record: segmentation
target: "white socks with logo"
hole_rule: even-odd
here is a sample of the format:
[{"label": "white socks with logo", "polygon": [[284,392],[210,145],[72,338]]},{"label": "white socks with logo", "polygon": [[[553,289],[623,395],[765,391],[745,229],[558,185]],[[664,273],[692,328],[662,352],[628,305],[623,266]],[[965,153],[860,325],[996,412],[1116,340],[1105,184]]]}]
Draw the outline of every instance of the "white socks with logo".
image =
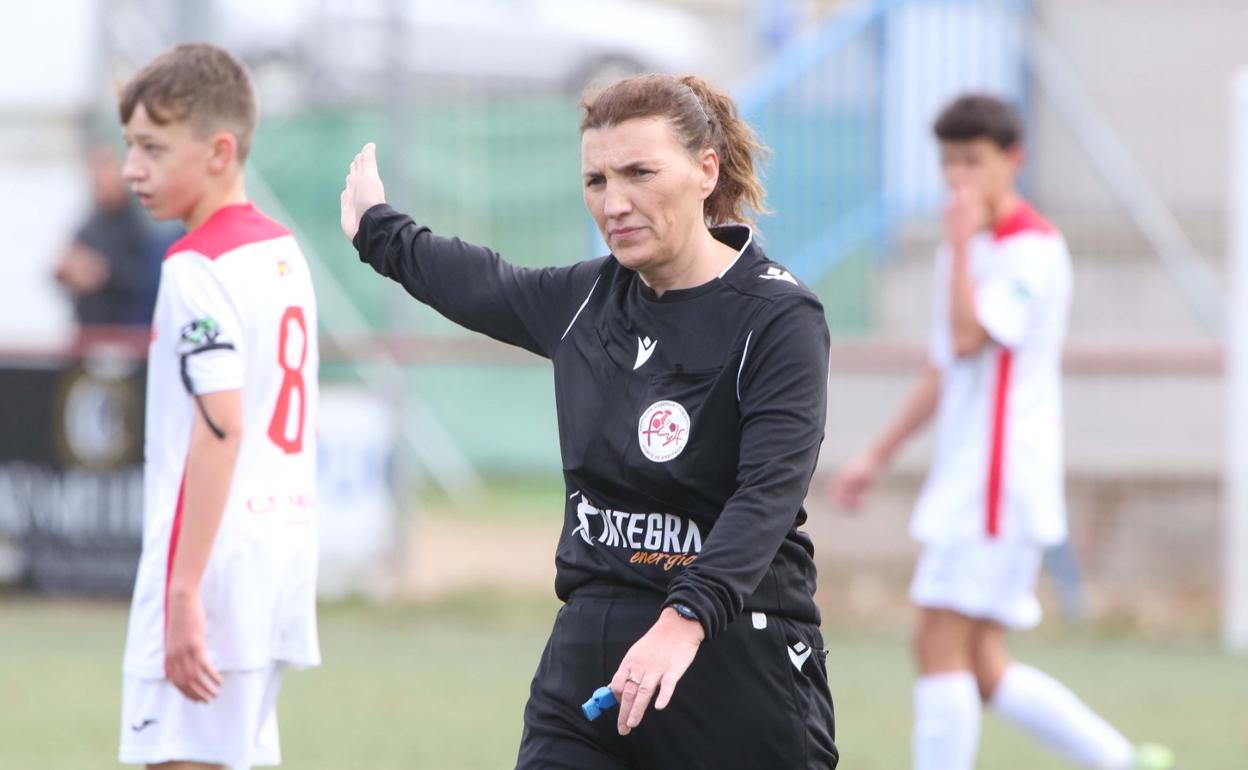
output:
[{"label": "white socks with logo", "polygon": [[1031,736],[1064,757],[1082,767],[1098,770],[1128,770],[1134,762],[1134,748],[1125,737],[1094,712],[1060,682],[1040,671],[1024,664],[1012,663],[993,692],[990,704],[1002,717],[1015,724]]},{"label": "white socks with logo", "polygon": [[913,766],[915,770],[972,770],[977,752],[981,720],[981,702],[974,675],[968,670],[920,676],[914,687],[914,704],[915,716],[913,740]]}]

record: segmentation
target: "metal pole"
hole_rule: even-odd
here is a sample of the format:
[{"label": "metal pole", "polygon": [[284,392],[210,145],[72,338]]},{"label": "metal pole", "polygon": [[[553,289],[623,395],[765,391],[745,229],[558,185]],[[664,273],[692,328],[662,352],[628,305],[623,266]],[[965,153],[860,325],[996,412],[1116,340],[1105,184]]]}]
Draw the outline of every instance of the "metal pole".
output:
[{"label": "metal pole", "polygon": [[1139,169],[1130,153],[1087,91],[1076,72],[1045,31],[1033,22],[1027,29],[1027,59],[1037,83],[1046,94],[1057,113],[1071,129],[1091,163],[1155,250],[1163,265],[1184,295],[1196,316],[1213,335],[1220,338],[1225,332],[1226,309],[1221,282],[1197,251],[1159,193]]},{"label": "metal pole", "polygon": [[1232,84],[1230,182],[1230,199],[1228,203],[1228,240],[1230,271],[1230,296],[1226,345],[1227,359],[1227,383],[1228,439],[1224,472],[1223,598],[1222,611],[1223,639],[1229,650],[1248,654],[1248,68],[1237,73]]}]

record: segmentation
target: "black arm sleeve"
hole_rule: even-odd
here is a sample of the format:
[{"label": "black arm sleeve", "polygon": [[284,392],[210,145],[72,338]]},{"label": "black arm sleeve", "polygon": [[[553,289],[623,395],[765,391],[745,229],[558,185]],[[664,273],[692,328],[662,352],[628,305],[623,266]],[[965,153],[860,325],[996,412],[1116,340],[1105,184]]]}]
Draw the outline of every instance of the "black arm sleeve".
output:
[{"label": "black arm sleeve", "polygon": [[823,313],[816,300],[795,296],[763,329],[753,332],[739,380],[741,435],[736,489],[719,516],[696,562],[670,584],[667,603],[685,603],[696,612],[711,639],[742,611],[746,599],[756,590],[794,524],[806,496],[823,437],[826,411],[829,334]]},{"label": "black arm sleeve", "polygon": [[604,259],[590,260],[566,267],[531,269],[511,265],[493,251],[452,238],[440,237],[384,203],[367,210],[353,242],[362,260],[380,274],[400,283],[409,294],[463,327],[550,358],[564,332],[592,288]]}]

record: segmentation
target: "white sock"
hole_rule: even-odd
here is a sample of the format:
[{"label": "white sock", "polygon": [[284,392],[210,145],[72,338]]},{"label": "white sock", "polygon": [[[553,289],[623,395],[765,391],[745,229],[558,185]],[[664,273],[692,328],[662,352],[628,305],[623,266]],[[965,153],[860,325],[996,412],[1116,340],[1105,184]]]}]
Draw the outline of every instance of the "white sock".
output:
[{"label": "white sock", "polygon": [[912,750],[914,770],[970,770],[974,767],[979,739],[981,719],[981,704],[975,678],[969,670],[921,676],[914,685],[914,701],[915,717]]},{"label": "white sock", "polygon": [[991,705],[1001,716],[1017,725],[1034,738],[1077,765],[1096,770],[1128,770],[1134,762],[1134,748],[1124,736],[1094,712],[1064,685],[1041,671],[1023,664],[1014,663],[1007,669],[990,700]]}]

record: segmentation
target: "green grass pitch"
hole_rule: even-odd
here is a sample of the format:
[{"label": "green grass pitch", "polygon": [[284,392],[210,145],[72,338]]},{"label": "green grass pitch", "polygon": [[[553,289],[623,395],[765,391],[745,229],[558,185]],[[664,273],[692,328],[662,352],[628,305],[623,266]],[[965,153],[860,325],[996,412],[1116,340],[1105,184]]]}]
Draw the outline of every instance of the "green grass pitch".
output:
[{"label": "green grass pitch", "polygon": [[[321,608],[324,667],[288,676],[280,702],[285,767],[300,770],[499,769],[513,766],[527,686],[557,605],[543,597],[466,595],[434,604],[386,607],[342,604]],[[19,770],[77,770],[115,767],[122,648],[126,617],[124,605],[0,597],[0,768]],[[1059,676],[1132,737],[1170,742],[1186,769],[1221,770],[1242,767],[1248,752],[1248,661],[1221,653],[1211,641],[1147,639],[1128,635],[1041,631],[1016,640],[1018,656]],[[823,626],[831,650],[828,660],[838,719],[838,741],[845,770],[901,770],[909,766],[910,664],[902,632],[843,628],[829,618]],[[988,715],[978,768],[1047,770],[1064,766],[1002,723]]]}]

